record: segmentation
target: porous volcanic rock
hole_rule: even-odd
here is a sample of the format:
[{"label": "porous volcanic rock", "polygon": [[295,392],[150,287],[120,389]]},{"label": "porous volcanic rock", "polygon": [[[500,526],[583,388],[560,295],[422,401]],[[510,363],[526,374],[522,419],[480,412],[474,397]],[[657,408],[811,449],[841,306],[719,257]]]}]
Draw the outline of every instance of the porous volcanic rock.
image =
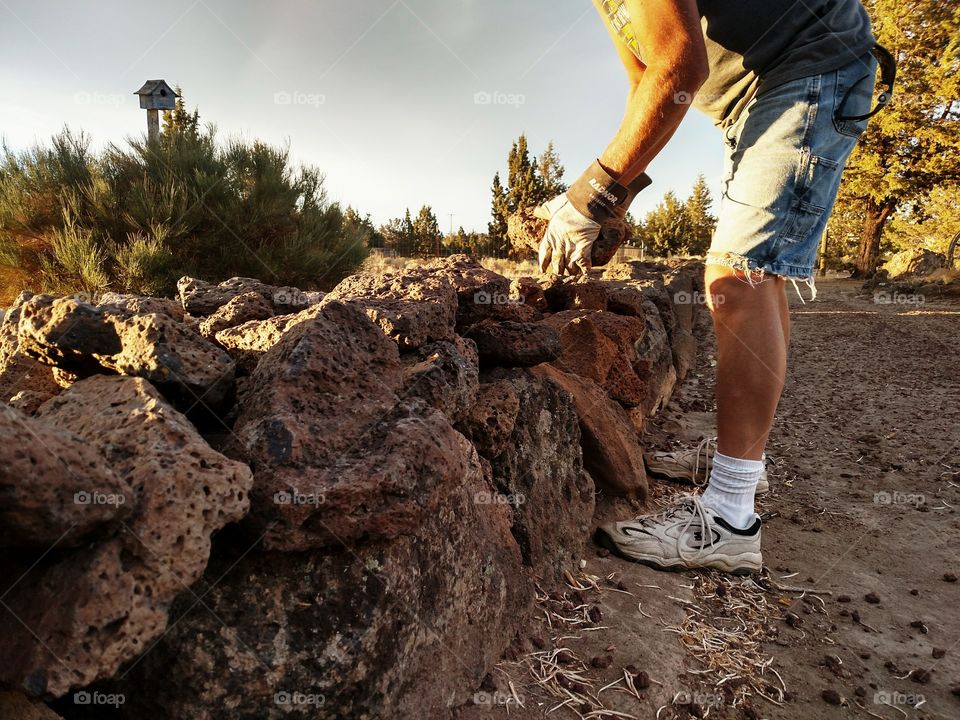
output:
[{"label": "porous volcanic rock", "polygon": [[69,690],[115,674],[121,664],[140,655],[165,630],[171,601],[200,577],[209,558],[211,534],[228,522],[239,520],[247,512],[251,470],[212,451],[183,415],[172,408],[149,383],[140,378],[97,376],[82,380],[40,408],[38,420],[73,433],[101,449],[114,474],[131,487],[130,515],[117,531],[65,552],[48,554],[25,574],[24,558],[8,555],[4,560],[4,602],[9,612],[0,615],[0,631],[5,639],[5,661],[0,667],[0,681],[22,688],[27,694],[59,697]]}]

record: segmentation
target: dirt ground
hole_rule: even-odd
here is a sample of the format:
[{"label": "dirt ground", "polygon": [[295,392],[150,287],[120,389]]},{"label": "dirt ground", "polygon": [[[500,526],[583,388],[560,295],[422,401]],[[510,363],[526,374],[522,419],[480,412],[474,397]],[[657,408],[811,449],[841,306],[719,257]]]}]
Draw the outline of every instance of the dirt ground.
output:
[{"label": "dirt ground", "polygon": [[[771,492],[758,505],[768,515],[763,531],[764,574],[750,578],[732,578],[712,572],[662,573],[612,557],[590,543],[581,570],[569,579],[580,588],[543,597],[529,631],[459,718],[685,718],[959,718],[960,706],[960,515],[960,303],[878,303],[859,294],[859,283],[845,280],[820,281],[817,302],[804,304],[791,292],[793,335],[787,384],[769,447]],[[708,345],[666,412],[647,430],[646,447],[669,449],[713,433],[713,349]],[[681,486],[653,483],[651,507]],[[625,517],[631,510],[600,499],[601,515]]]}]

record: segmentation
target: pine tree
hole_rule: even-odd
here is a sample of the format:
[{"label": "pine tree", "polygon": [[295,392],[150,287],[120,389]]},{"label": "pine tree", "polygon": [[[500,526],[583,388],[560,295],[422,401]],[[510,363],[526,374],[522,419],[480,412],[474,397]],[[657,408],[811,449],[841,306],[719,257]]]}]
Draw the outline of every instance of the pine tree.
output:
[{"label": "pine tree", "polygon": [[564,168],[560,162],[559,156],[555,150],[553,142],[551,140],[538,160],[538,169],[542,187],[542,201],[548,200],[566,191],[568,186],[563,182]]},{"label": "pine tree", "polygon": [[442,235],[438,221],[430,206],[424,205],[412,222],[412,229],[414,240],[414,254],[418,256],[434,256],[440,254]]},{"label": "pine tree", "polygon": [[[893,53],[898,63],[897,87],[892,103],[872,118],[850,161],[837,206],[837,222],[842,223],[844,216],[857,218],[861,230],[856,260],[856,274],[869,275],[874,271],[879,258],[883,234],[889,220],[897,214],[919,207],[934,188],[960,181],[960,6],[956,3],[910,0],[864,0],[878,41]],[[833,227],[836,223],[831,223],[831,236],[840,237]]]},{"label": "pine tree", "polygon": [[691,192],[686,202],[686,212],[689,225],[689,234],[684,244],[683,253],[695,255],[702,255],[707,252],[717,220],[711,213],[712,199],[704,175],[700,174],[697,178]]},{"label": "pine tree", "polygon": [[199,112],[197,108],[191,113],[186,110],[181,88],[177,85],[176,89],[177,97],[174,109],[163,112],[163,124],[161,136],[168,139],[176,136],[197,139],[199,135]]},{"label": "pine tree", "polygon": [[519,209],[539,205],[543,198],[543,184],[537,172],[536,166],[531,160],[525,135],[521,134],[518,139],[513,145],[508,156],[508,171],[507,206],[510,212],[515,212]]},{"label": "pine tree", "polygon": [[690,220],[685,203],[681,202],[672,191],[668,191],[656,208],[647,215],[644,221],[644,237],[648,251],[655,255],[662,256],[685,253],[691,226]]},{"label": "pine tree", "polygon": [[493,180],[492,191],[491,220],[488,224],[488,232],[493,254],[499,257],[506,254],[507,240],[507,220],[510,213],[507,203],[507,192],[502,186],[499,173],[496,173]]}]

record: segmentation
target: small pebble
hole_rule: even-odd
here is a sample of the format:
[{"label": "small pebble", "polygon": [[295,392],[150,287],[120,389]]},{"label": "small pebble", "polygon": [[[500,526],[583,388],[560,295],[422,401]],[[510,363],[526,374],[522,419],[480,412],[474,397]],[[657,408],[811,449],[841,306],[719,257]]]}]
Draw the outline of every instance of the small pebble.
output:
[{"label": "small pebble", "polygon": [[952,583],[957,581],[957,577],[955,574],[947,572],[949,573],[944,573],[943,577],[943,581]]},{"label": "small pebble", "polygon": [[822,699],[829,704],[838,706],[843,703],[843,698],[835,689],[826,689],[821,694]]},{"label": "small pebble", "polygon": [[940,648],[932,648],[932,657],[936,659],[942,659],[946,654],[946,649]]},{"label": "small pebble", "polygon": [[910,627],[917,629],[923,634],[927,634],[928,630],[927,626],[920,620],[915,620],[910,623]]},{"label": "small pebble", "polygon": [[612,655],[604,655],[602,656],[596,656],[591,659],[591,666],[595,668],[601,669],[605,669],[609,667],[612,663],[613,659]]},{"label": "small pebble", "polygon": [[912,596],[916,596],[919,595],[919,591],[916,589],[912,589],[909,591]]},{"label": "small pebble", "polygon": [[909,673],[909,679],[916,683],[925,684],[929,683],[931,679],[932,671],[923,669],[915,669]]},{"label": "small pebble", "polygon": [[847,603],[851,602],[852,598],[848,595],[843,594],[845,595],[841,595],[837,596],[836,601],[839,603]]},{"label": "small pebble", "polygon": [[869,603],[874,604],[878,604],[880,601],[880,597],[874,592],[869,592],[864,596],[864,600]]}]

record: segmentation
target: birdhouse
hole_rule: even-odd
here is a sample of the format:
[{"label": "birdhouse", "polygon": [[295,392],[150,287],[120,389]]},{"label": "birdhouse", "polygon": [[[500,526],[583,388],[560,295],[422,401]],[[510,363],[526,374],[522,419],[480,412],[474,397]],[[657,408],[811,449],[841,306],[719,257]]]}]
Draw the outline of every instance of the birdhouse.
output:
[{"label": "birdhouse", "polygon": [[154,110],[171,110],[175,108],[175,102],[178,94],[167,84],[165,80],[160,79],[158,80],[148,80],[139,90],[135,92],[139,97],[141,109]]}]

